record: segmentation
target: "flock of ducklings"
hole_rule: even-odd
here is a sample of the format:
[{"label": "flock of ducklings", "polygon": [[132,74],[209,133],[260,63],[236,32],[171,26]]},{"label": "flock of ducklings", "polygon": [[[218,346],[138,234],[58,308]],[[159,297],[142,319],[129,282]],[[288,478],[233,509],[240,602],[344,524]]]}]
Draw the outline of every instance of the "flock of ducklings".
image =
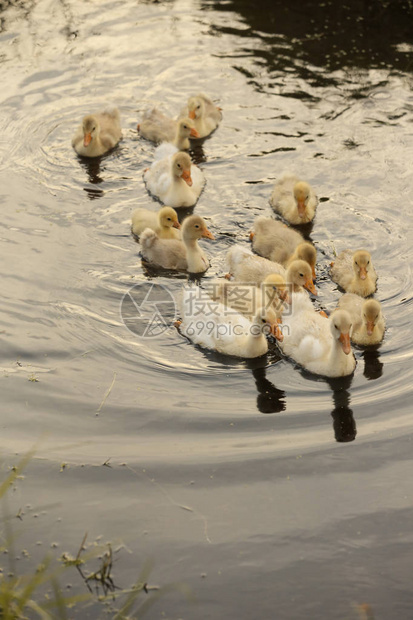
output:
[{"label": "flock of ducklings", "polygon": [[[316,248],[297,231],[279,220],[259,215],[255,221],[250,236],[253,252],[240,245],[232,245],[226,256],[228,274],[222,279],[208,282],[205,289],[195,285],[184,286],[180,305],[182,320],[177,322],[180,331],[196,344],[228,355],[249,358],[261,356],[268,351],[267,335],[272,333],[283,353],[311,372],[330,377],[344,376],[353,373],[356,364],[350,342],[362,346],[379,344],[384,337],[385,325],[380,304],[375,298],[365,299],[375,293],[377,277],[369,252],[365,250],[344,250],[331,265],[331,279],[346,291],[329,317],[324,311],[317,311],[308,293],[316,294],[315,286]],[[175,121],[154,108],[146,113],[137,128],[142,137],[157,144],[152,165],[143,172],[147,190],[165,206],[156,213],[147,209],[139,208],[132,212],[132,233],[140,240],[142,257],[150,263],[166,269],[201,274],[209,268],[208,257],[198,243],[200,238],[215,239],[199,215],[189,215],[180,227],[176,208],[195,206],[205,184],[204,174],[191,160],[186,150],[190,148],[190,140],[209,136],[218,126],[222,118],[222,111],[204,93],[190,98]],[[270,198],[270,204],[274,211],[290,224],[297,226],[311,222],[315,217],[318,201],[312,186],[293,175],[285,175],[276,182]],[[79,155],[89,157],[100,156],[115,147],[122,138],[119,111],[114,107],[96,114],[85,116],[71,143]]]}]

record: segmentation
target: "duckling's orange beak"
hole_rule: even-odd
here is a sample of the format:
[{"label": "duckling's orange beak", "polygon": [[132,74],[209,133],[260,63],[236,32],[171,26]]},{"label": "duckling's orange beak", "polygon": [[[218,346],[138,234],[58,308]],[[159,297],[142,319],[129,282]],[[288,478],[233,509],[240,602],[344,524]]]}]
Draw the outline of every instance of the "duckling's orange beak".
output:
[{"label": "duckling's orange beak", "polygon": [[275,337],[278,341],[282,342],[283,340],[283,335],[281,330],[278,324],[273,324],[271,327],[271,332]]},{"label": "duckling's orange beak", "polygon": [[[195,128],[191,128],[190,132],[190,136],[194,138],[198,138],[201,136]],[[194,119],[195,117],[195,112],[194,114]]]},{"label": "duckling's orange beak", "polygon": [[309,279],[305,282],[304,287],[305,288],[311,292],[312,294],[317,295],[317,292],[313,282],[311,282],[313,281]]},{"label": "duckling's orange beak", "polygon": [[84,147],[87,147],[90,143],[92,139],[91,133],[86,133],[84,136]]},{"label": "duckling's orange beak", "polygon": [[360,266],[360,279],[365,280],[367,276],[367,271],[366,267]]},{"label": "duckling's orange beak", "polygon": [[203,230],[202,237],[205,238],[212,239],[210,240],[215,240],[215,238],[211,232],[206,228],[204,229]]},{"label": "duckling's orange beak", "polygon": [[174,221],[172,225],[172,227],[177,228],[175,229],[180,229],[181,227],[180,223],[178,222],[180,221]]},{"label": "duckling's orange beak", "polygon": [[375,322],[373,321],[367,321],[366,323],[367,333],[370,337],[371,336],[374,330],[375,326]]},{"label": "duckling's orange beak", "polygon": [[192,186],[193,182],[191,177],[190,170],[184,170],[182,173],[181,178],[189,185],[187,186]]},{"label": "duckling's orange beak", "polygon": [[195,111],[194,110],[190,110],[188,115],[190,119],[194,120],[196,118],[195,113]]},{"label": "duckling's orange beak", "polygon": [[305,214],[306,206],[304,201],[297,201],[297,205],[299,217],[302,218],[303,218]]},{"label": "duckling's orange beak", "polygon": [[343,350],[345,354],[349,354],[351,352],[350,337],[349,333],[345,334],[341,333],[339,339],[340,342]]}]

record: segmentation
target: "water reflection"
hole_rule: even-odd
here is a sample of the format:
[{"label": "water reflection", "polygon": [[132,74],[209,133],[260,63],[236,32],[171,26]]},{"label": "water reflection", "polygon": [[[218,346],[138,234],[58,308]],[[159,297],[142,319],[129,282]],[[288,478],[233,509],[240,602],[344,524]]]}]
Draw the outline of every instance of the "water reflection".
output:
[{"label": "water reflection", "polygon": [[357,434],[356,423],[353,416],[353,412],[350,406],[350,394],[349,390],[353,379],[353,374],[347,377],[333,378],[326,378],[327,383],[333,391],[333,398],[334,408],[331,413],[333,420],[333,424],[334,434],[336,441],[341,443],[354,441]]},{"label": "water reflection", "polygon": [[[311,84],[325,87],[334,83],[334,78],[321,75],[308,69],[307,63],[332,70],[351,67],[370,69],[384,65],[411,72],[413,53],[411,42],[412,4],[402,0],[395,0],[385,3],[381,0],[347,0],[339,4],[331,1],[321,3],[317,0],[293,0],[287,4],[281,0],[258,0],[252,3],[247,0],[229,0],[224,3],[217,1],[203,1],[203,7],[213,7],[217,12],[230,11],[239,13],[250,27],[241,29],[224,26],[213,26],[217,31],[235,35],[245,40],[265,33],[266,47],[260,50],[254,49],[254,55],[260,59],[260,64],[265,64],[275,70],[293,65],[300,76]],[[297,89],[286,96],[299,97],[301,92]],[[302,93],[308,99],[308,93]],[[255,77],[250,74],[249,79]]]},{"label": "water reflection", "polygon": [[364,369],[363,373],[367,380],[373,380],[377,379],[381,377],[383,373],[383,364],[380,360],[379,351],[379,347],[369,347],[364,350],[363,354],[364,362]]},{"label": "water reflection", "polygon": [[[104,179],[100,176],[101,166],[101,157],[90,158],[79,156],[77,156],[79,161],[81,165],[85,170],[87,174],[88,180],[92,185],[97,185],[104,182]],[[104,190],[92,187],[85,187],[84,190],[87,194],[90,200],[100,199],[104,194]]]},{"label": "water reflection", "polygon": [[257,407],[260,412],[265,414],[278,413],[286,410],[286,404],[285,400],[286,394],[284,390],[276,388],[274,384],[266,378],[266,367],[260,367],[252,370],[258,392],[257,401]]}]

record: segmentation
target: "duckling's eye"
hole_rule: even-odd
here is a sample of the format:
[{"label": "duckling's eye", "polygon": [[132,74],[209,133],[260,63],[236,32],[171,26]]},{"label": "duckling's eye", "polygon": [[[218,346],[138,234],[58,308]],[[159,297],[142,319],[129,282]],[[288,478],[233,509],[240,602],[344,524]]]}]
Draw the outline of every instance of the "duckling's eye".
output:
[{"label": "duckling's eye", "polygon": [[370,262],[370,261],[368,259],[367,264],[368,266]]},{"label": "duckling's eye", "polygon": [[200,109],[201,106],[199,105],[201,104],[197,105],[196,109]]},{"label": "duckling's eye", "polygon": [[357,260],[356,262],[355,260],[355,265],[358,266]]},{"label": "duckling's eye", "polygon": [[299,274],[300,277],[304,277],[304,274],[302,273]]},{"label": "duckling's eye", "polygon": [[262,323],[266,323],[266,319],[264,318],[262,318],[261,321]]},{"label": "duckling's eye", "polygon": [[335,329],[339,329],[337,325],[335,323],[334,325]]},{"label": "duckling's eye", "polygon": [[277,288],[278,287],[274,286],[272,287],[275,292],[277,289]]},{"label": "duckling's eye", "polygon": [[184,129],[188,129],[188,126],[184,124],[183,127]]},{"label": "duckling's eye", "polygon": [[92,131],[95,131],[96,127],[94,127],[93,126]]},{"label": "duckling's eye", "polygon": [[177,167],[180,168],[181,168],[181,164],[179,163],[177,163]]},{"label": "duckling's eye", "polygon": [[196,224],[195,227],[197,229],[199,229],[199,225]]},{"label": "duckling's eye", "polygon": [[172,221],[172,218],[168,217],[167,219],[168,221]]}]

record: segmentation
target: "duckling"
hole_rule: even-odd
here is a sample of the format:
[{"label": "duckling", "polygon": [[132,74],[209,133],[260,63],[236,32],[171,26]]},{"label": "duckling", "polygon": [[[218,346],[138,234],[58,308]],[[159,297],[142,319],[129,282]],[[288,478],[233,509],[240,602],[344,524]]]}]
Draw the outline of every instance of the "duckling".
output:
[{"label": "duckling", "polygon": [[356,344],[361,346],[370,345],[376,345],[380,343],[384,337],[385,325],[385,320],[382,313],[380,302],[374,299],[363,300],[360,296],[350,293],[346,293],[339,299],[338,307],[347,311],[351,318],[353,326],[350,336],[352,341]]},{"label": "duckling", "polygon": [[148,140],[156,143],[167,142],[171,142],[175,139],[177,130],[177,121],[166,115],[156,108],[154,108],[144,113],[141,123],[137,125],[137,130],[142,137]]},{"label": "duckling", "polygon": [[155,265],[166,269],[177,270],[185,270],[191,273],[198,273],[205,272],[209,266],[209,262],[204,252],[198,244],[198,239],[202,238],[214,239],[212,233],[208,230],[204,221],[199,215],[192,215],[185,219],[182,228],[182,241],[177,239],[160,239],[156,232],[148,228],[143,231],[140,238],[142,256],[149,262]]},{"label": "duckling", "polygon": [[348,293],[354,293],[363,297],[366,297],[373,294],[376,289],[377,275],[373,266],[370,253],[365,250],[359,250],[353,253],[353,250],[344,250],[331,264],[331,279],[335,282]]},{"label": "duckling", "polygon": [[283,340],[278,342],[283,353],[294,360],[309,371],[323,376],[334,377],[350,375],[354,370],[356,363],[354,356],[351,351],[350,334],[352,323],[350,315],[344,310],[337,310],[328,318],[316,312],[314,308],[309,306],[307,296],[293,294],[293,299],[289,313],[284,313],[282,330]]},{"label": "duckling", "polygon": [[275,313],[280,323],[283,309],[283,302],[289,303],[290,299],[288,292],[288,287],[283,277],[278,274],[270,274],[263,281],[259,287],[249,284],[243,284],[236,281],[232,282],[225,280],[214,280],[206,283],[207,290],[212,299],[239,312],[251,320],[259,307],[267,308],[271,307]]},{"label": "duckling", "polygon": [[72,139],[72,146],[79,155],[86,157],[96,157],[104,154],[115,147],[122,138],[122,133],[120,123],[120,116],[118,108],[107,108],[101,112],[85,116],[82,122]]},{"label": "duckling", "polygon": [[155,231],[160,239],[181,239],[180,225],[176,211],[172,208],[167,206],[162,208],[156,213],[144,208],[139,208],[134,210],[131,215],[132,223],[132,233],[138,237],[147,227]]},{"label": "duckling", "polygon": [[175,153],[182,150],[186,150],[190,148],[189,138],[199,138],[200,136],[194,127],[193,122],[188,118],[182,118],[177,123],[176,134],[173,142],[163,142],[155,149],[154,158],[156,160],[162,159]]},{"label": "duckling", "polygon": [[306,182],[300,180],[297,176],[288,174],[283,176],[274,186],[270,199],[270,203],[274,210],[278,213],[291,224],[295,225],[304,224],[312,221],[315,215],[318,200],[311,186]]},{"label": "duckling", "polygon": [[304,260],[310,264],[313,274],[313,280],[316,276],[315,272],[316,258],[316,249],[312,244],[304,240],[303,236],[298,232],[292,229],[281,222],[264,216],[259,216],[254,223],[254,230],[250,236],[252,240],[252,246],[255,252],[264,257],[272,261],[277,262],[286,267],[293,261],[298,259]]},{"label": "duckling", "polygon": [[194,125],[201,138],[208,136],[217,128],[222,119],[222,112],[220,108],[216,106],[208,96],[200,92],[198,95],[189,98],[187,105],[183,109],[180,116],[187,116],[194,121]]},{"label": "duckling", "polygon": [[272,332],[282,338],[277,323],[276,315],[272,309],[258,308],[251,322],[244,316],[233,311],[229,312],[228,308],[217,302],[212,301],[206,292],[200,288],[191,286],[183,289],[181,308],[182,321],[178,322],[181,333],[193,342],[201,347],[217,351],[222,354],[244,358],[254,358],[264,355],[268,350],[268,344],[265,333]]},{"label": "duckling", "polygon": [[235,280],[258,285],[264,280],[267,275],[276,273],[282,275],[288,284],[291,284],[294,291],[301,291],[303,286],[315,295],[316,290],[312,280],[312,271],[310,265],[306,262],[302,260],[296,260],[292,262],[287,269],[277,263],[256,255],[247,249],[239,245],[234,245],[229,250],[226,257],[226,262],[229,273],[227,277],[233,276]]},{"label": "duckling", "polygon": [[194,206],[205,184],[205,177],[201,170],[195,165],[191,164],[191,159],[187,153],[181,151],[152,163],[151,167],[144,171],[144,178],[148,190],[162,202],[174,208]]}]

